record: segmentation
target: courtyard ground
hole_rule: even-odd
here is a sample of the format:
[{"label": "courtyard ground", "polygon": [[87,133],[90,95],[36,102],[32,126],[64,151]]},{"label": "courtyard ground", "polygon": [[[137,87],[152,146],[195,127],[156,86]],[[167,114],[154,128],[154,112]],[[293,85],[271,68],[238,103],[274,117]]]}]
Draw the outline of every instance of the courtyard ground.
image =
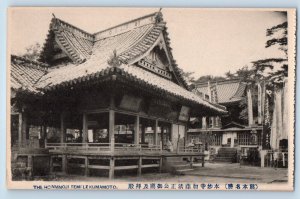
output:
[{"label": "courtyard ground", "polygon": [[[240,164],[216,163],[206,163],[204,168],[200,164],[196,164],[194,170],[188,171],[180,175],[176,175],[167,173],[152,173],[144,174],[140,177],[132,175],[133,176],[124,176],[120,177],[116,176],[114,181],[124,182],[127,181],[135,182],[140,181],[144,182],[148,181],[161,182],[185,182],[218,183],[229,183],[227,182],[236,183],[236,182],[243,183],[286,183],[288,179],[288,170],[283,168],[264,168],[248,166],[240,166]],[[95,177],[91,176],[87,177],[81,176],[70,175],[66,176],[56,176],[54,180],[63,181],[89,181],[93,182],[98,181],[107,181],[109,178],[99,177]]]}]

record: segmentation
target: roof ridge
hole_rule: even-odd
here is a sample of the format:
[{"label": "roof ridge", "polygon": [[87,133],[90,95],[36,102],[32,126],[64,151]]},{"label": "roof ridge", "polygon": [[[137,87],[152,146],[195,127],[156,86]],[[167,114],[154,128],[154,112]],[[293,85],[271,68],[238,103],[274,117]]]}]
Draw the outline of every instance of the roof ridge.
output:
[{"label": "roof ridge", "polygon": [[109,37],[117,35],[127,31],[129,31],[142,26],[153,23],[160,22],[159,20],[162,19],[162,15],[161,12],[156,12],[149,14],[133,19],[117,25],[111,27],[97,32],[92,35],[95,37],[95,40],[100,40]]},{"label": "roof ridge", "polygon": [[55,17],[53,17],[51,21],[50,27],[53,27],[57,24],[54,24],[58,22],[57,21],[60,23],[64,24],[65,25],[69,28],[75,29],[76,30],[80,32],[85,36],[87,36],[84,38],[88,37],[92,37],[89,39],[92,39],[94,42],[94,35],[82,29],[63,20]]},{"label": "roof ridge", "polygon": [[47,70],[49,66],[48,64],[33,60],[20,56],[15,55],[11,55],[11,62],[14,62],[19,61],[24,62],[29,64],[31,65],[26,65],[26,67],[31,67],[45,72],[49,71]]},{"label": "roof ridge", "polygon": [[195,85],[199,87],[200,86],[207,86],[208,81],[209,82],[213,84],[213,83],[217,83],[219,85],[234,83],[239,83],[237,82],[244,83],[240,78],[235,78],[237,79],[229,79],[221,80],[207,81],[199,83],[195,83]]},{"label": "roof ridge", "polygon": [[133,19],[122,23],[108,28],[97,32],[92,34],[94,35],[94,36],[101,33],[105,32],[109,30],[111,30],[124,25],[135,22],[142,19],[147,18],[151,16],[153,16],[157,14],[159,12],[155,12],[150,14],[149,14]]}]

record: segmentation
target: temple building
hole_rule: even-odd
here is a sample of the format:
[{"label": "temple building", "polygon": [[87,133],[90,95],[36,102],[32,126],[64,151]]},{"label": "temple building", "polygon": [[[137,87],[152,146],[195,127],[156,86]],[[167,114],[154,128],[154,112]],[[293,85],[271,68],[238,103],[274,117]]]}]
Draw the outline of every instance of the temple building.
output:
[{"label": "temple building", "polygon": [[[238,79],[234,79],[232,80],[225,80],[214,82],[207,82],[196,85],[194,92],[205,100],[223,105],[227,108],[229,114],[218,117],[212,117],[192,118],[190,127],[188,131],[188,142],[200,142],[204,145],[206,145],[206,149],[210,151],[211,158],[216,161],[235,162],[237,157],[237,153],[239,152],[243,155],[247,154],[251,149],[255,149],[262,146],[262,138],[263,140],[262,131],[262,115],[257,113],[258,106],[254,106],[252,102],[256,96],[251,92],[248,84]],[[244,109],[248,110],[247,118],[243,119],[239,116]]]},{"label": "temple building", "polygon": [[[18,168],[24,166],[34,175],[44,173],[59,173],[68,174],[80,170],[86,175],[93,175],[98,172],[106,173],[110,178],[114,177],[115,172],[127,170],[137,170],[138,175],[150,168],[156,168],[160,170],[168,163],[168,157],[175,157],[181,159],[190,159],[189,164],[192,164],[193,157],[203,157],[203,149],[187,148],[187,126],[190,118],[217,117],[227,114],[226,107],[207,100],[190,91],[173,57],[166,25],[161,12],[156,12],[93,34],[87,32],[53,16],[39,62],[12,55],[10,79],[11,93],[11,138],[13,175],[18,172]],[[40,162],[47,164],[41,167]]]}]

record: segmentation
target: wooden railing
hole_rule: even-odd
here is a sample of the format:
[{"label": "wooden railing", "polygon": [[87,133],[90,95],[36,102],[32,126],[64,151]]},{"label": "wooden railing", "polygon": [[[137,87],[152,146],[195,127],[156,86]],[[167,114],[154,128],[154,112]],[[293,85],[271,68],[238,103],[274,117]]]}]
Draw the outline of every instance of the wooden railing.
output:
[{"label": "wooden railing", "polygon": [[[160,145],[138,144],[122,143],[46,143],[44,148],[55,151],[69,150],[76,151],[95,152],[99,151],[100,152],[111,152],[116,151],[120,152],[125,151],[130,152],[136,152],[140,151],[145,152],[160,152],[167,151],[169,150],[164,150],[163,151],[161,143]],[[200,148],[196,148],[178,147],[178,148],[170,152],[177,153],[203,153],[203,150]]]},{"label": "wooden railing", "polygon": [[204,152],[203,148],[198,148],[184,147],[178,147],[178,153],[203,153]]}]

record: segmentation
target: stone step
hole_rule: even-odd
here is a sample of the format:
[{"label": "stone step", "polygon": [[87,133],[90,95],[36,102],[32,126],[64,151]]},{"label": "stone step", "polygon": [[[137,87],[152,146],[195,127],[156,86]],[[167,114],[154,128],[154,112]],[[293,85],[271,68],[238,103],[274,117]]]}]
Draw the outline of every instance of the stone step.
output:
[{"label": "stone step", "polygon": [[189,169],[183,169],[177,170],[177,172],[182,173],[190,171],[191,171],[195,170],[191,168]]}]

